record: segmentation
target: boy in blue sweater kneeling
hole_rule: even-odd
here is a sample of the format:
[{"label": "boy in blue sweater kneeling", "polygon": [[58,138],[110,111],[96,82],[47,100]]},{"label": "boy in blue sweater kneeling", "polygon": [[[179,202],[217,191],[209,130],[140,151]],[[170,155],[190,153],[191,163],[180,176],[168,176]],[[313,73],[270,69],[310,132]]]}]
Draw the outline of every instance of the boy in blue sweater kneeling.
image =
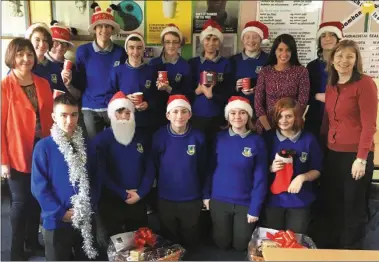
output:
[{"label": "boy in blue sweater kneeling", "polygon": [[96,176],[98,159],[92,150],[88,150],[82,134],[82,129],[77,125],[79,113],[78,103],[70,94],[64,94],[57,97],[54,101],[54,109],[52,116],[55,123],[51,130],[51,136],[41,139],[35,146],[32,163],[31,191],[41,206],[43,223],[43,232],[45,243],[45,254],[46,260],[51,261],[84,260],[96,258],[97,252],[93,246],[92,225],[91,227],[94,202],[97,200],[96,193],[92,186],[97,182]]},{"label": "boy in blue sweater kneeling", "polygon": [[160,128],[153,136],[152,154],[154,161],[154,170],[157,176],[158,186],[158,208],[160,220],[168,238],[176,242],[182,243],[187,246],[192,246],[197,243],[199,230],[198,226],[202,205],[202,192],[206,162],[205,139],[204,135],[198,130],[192,128],[188,122],[191,117],[191,107],[189,102],[184,95],[171,95],[169,98],[166,112],[166,116],[170,123]]}]

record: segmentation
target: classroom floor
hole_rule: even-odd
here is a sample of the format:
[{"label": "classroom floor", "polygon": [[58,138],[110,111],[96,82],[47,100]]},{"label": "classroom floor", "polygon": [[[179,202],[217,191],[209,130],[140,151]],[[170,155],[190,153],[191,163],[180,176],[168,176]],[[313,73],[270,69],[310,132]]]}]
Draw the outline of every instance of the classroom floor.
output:
[{"label": "classroom floor", "polygon": [[[232,250],[225,251],[217,249],[214,245],[211,240],[207,238],[202,238],[202,245],[197,249],[186,253],[184,260],[191,261],[240,261],[247,260],[247,252],[239,252]],[[369,250],[379,250],[379,183],[375,188],[375,189],[372,195],[372,199],[370,204],[372,213],[371,218],[367,225],[364,248]],[[1,261],[10,260],[10,251],[11,227],[9,219],[10,213],[10,206],[9,197],[2,192],[1,205]],[[149,222],[150,226],[153,230],[160,227],[156,214],[149,215]],[[44,256],[33,257],[28,260],[30,261],[44,261]]]}]

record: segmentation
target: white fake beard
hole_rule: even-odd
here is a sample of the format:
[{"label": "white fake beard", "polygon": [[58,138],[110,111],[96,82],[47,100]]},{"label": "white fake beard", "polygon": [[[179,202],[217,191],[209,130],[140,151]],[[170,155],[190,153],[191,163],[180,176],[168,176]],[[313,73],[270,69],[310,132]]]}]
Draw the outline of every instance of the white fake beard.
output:
[{"label": "white fake beard", "polygon": [[134,136],[135,132],[135,121],[131,114],[131,118],[128,120],[113,120],[111,121],[111,125],[116,141],[123,145],[127,146],[132,140]]}]

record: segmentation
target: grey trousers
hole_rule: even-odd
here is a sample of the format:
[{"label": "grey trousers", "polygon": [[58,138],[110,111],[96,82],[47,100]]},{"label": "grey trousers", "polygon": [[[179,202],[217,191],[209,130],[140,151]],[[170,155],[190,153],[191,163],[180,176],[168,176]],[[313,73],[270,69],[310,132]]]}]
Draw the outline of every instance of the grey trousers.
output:
[{"label": "grey trousers", "polygon": [[89,110],[82,110],[84,122],[86,130],[86,132],[89,138],[91,138],[95,136],[106,128],[110,126],[110,121],[106,111],[102,112],[98,112]]}]

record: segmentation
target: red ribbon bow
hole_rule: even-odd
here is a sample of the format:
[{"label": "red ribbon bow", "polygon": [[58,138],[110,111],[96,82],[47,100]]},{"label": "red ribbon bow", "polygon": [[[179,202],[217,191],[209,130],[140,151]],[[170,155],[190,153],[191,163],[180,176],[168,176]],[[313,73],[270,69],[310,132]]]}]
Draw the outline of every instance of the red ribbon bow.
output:
[{"label": "red ribbon bow", "polygon": [[279,231],[274,234],[272,234],[268,232],[266,234],[267,238],[279,244],[279,247],[284,248],[305,248],[305,247],[298,243],[294,232],[290,230],[285,231],[281,230],[282,231]]},{"label": "red ribbon bow", "polygon": [[145,246],[145,245],[154,246],[156,242],[156,237],[154,233],[147,227],[142,227],[138,229],[134,235],[134,243],[137,248],[141,248]]}]

